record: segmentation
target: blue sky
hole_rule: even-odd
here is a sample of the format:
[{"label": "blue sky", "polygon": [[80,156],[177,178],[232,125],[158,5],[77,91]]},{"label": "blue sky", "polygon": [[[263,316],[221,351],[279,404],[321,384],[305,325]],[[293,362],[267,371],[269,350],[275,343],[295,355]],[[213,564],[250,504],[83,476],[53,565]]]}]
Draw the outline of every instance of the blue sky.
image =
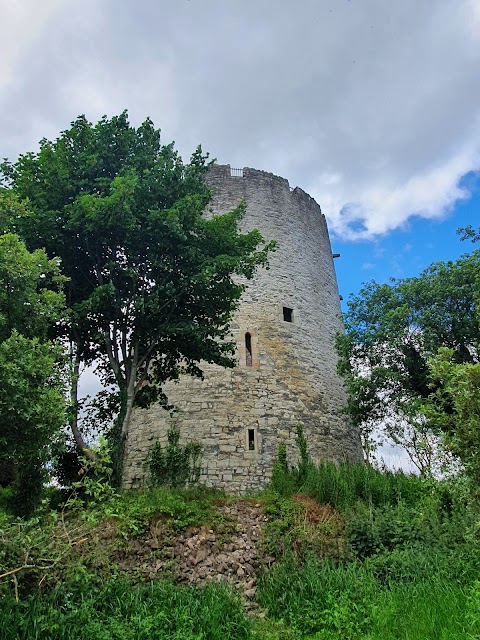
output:
[{"label": "blue sky", "polygon": [[433,261],[453,259],[468,249],[454,234],[458,226],[479,224],[480,116],[480,0],[404,0],[394,3],[380,0],[245,0],[239,3],[218,0],[84,0],[80,3],[70,0],[7,0],[2,4],[0,76],[0,157],[16,158],[19,153],[35,149],[41,137],[54,138],[80,113],[92,121],[128,110],[134,126],[149,116],[161,130],[164,143],[174,140],[184,159],[200,144],[223,164],[262,169],[284,177],[316,198],[327,218],[334,252],[342,253],[336,264],[340,290],[345,300],[359,289],[362,282],[415,275]]},{"label": "blue sky", "polygon": [[349,295],[358,293],[363,283],[374,280],[380,283],[388,282],[391,277],[399,279],[416,276],[433,262],[455,260],[463,254],[471,251],[474,247],[470,241],[461,241],[456,229],[470,225],[480,229],[480,174],[471,172],[462,179],[461,184],[468,185],[471,196],[458,202],[442,219],[429,220],[414,215],[400,228],[391,231],[387,234],[367,240],[343,241],[337,236],[332,237],[332,249],[334,253],[340,253],[341,257],[335,260],[335,264],[340,293],[343,297],[342,307],[346,312]]},{"label": "blue sky", "polygon": [[82,112],[92,121],[127,110],[135,126],[149,116],[162,131],[164,142],[174,141],[185,158],[200,144],[223,164],[267,170],[288,179],[292,187],[300,186],[317,200],[328,220],[334,251],[343,255],[336,263],[340,289],[345,300],[366,280],[415,275],[433,261],[455,258],[465,250],[454,235],[457,227],[478,222],[480,150],[480,0],[404,0],[394,3],[380,0],[245,0],[239,3],[218,0],[92,0],[6,0],[2,3],[0,77],[0,157],[15,158],[19,153],[34,149],[42,137],[53,138]]},{"label": "blue sky", "polygon": [[[342,241],[338,238],[332,238],[332,251],[342,255],[335,261],[339,290],[343,297],[342,308],[344,312],[348,311],[347,303],[350,296],[357,295],[363,284],[373,279],[380,283],[388,282],[391,277],[400,279],[419,275],[421,271],[434,262],[456,260],[462,255],[471,251],[474,247],[470,241],[461,241],[456,229],[470,225],[477,229],[480,228],[480,174],[471,172],[460,181],[469,188],[470,197],[460,201],[441,219],[428,220],[413,216],[402,228],[391,231],[385,236],[363,241],[349,242]],[[406,454],[400,447],[385,443],[379,452],[379,456],[390,467],[416,471]]]}]

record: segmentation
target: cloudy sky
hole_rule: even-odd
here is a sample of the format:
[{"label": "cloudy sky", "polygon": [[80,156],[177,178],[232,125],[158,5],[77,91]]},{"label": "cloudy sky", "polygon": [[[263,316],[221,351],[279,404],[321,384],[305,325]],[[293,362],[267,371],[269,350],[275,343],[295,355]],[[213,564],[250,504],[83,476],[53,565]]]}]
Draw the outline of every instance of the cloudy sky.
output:
[{"label": "cloudy sky", "polygon": [[[40,137],[53,138],[82,112],[92,121],[127,110],[136,126],[148,115],[162,131],[164,142],[174,141],[184,157],[200,144],[221,162],[237,167],[251,166],[281,175],[310,193],[320,203],[329,222],[334,250],[343,255],[336,263],[341,292],[345,297],[358,290],[362,281],[414,275],[435,260],[455,258],[468,249],[455,238],[455,229],[466,224],[480,225],[480,0],[168,0],[0,0],[2,54],[0,58],[0,157],[14,158],[23,151],[34,150]],[[395,452],[385,451],[390,462],[396,463]]]},{"label": "cloudy sky", "polygon": [[92,121],[128,109],[134,125],[149,115],[162,130],[165,143],[173,140],[186,157],[199,142],[221,162],[237,167],[251,166],[281,175],[316,197],[328,219],[335,251],[341,249],[340,284],[345,294],[358,289],[359,278],[406,275],[443,256],[445,247],[461,253],[453,230],[462,223],[476,224],[478,218],[480,151],[480,0],[241,0],[82,0],[1,0],[0,117],[0,155],[10,157],[31,149],[42,136],[53,138],[82,112]]}]

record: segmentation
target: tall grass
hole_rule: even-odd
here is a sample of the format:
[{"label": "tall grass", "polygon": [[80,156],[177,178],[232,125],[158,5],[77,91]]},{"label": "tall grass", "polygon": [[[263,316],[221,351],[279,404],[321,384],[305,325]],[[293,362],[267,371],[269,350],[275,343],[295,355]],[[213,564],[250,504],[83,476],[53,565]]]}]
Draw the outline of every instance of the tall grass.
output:
[{"label": "tall grass", "polygon": [[204,589],[176,586],[167,582],[153,582],[133,587],[127,580],[111,580],[102,585],[72,583],[60,586],[51,592],[18,602],[12,597],[4,597],[0,602],[0,615],[1,623],[0,636],[2,640],[198,640],[202,639],[221,640],[243,640],[251,637],[251,624],[239,599],[232,591],[222,585],[212,585]]},{"label": "tall grass", "polygon": [[298,638],[308,637],[351,640],[364,638],[370,640],[451,640],[480,637],[480,617],[471,616],[467,605],[469,588],[433,575],[417,581],[392,581],[387,585],[381,583],[370,568],[359,562],[339,565],[310,556],[306,562],[298,566],[292,556],[286,557],[275,568],[263,576],[259,590],[259,600],[270,618],[284,621],[290,629],[296,630]]},{"label": "tall grass", "polygon": [[337,464],[330,461],[324,461],[317,465],[310,463],[286,472],[284,467],[276,466],[272,481],[272,489],[285,496],[297,491],[301,491],[315,498],[319,503],[328,504],[335,508],[343,510],[354,505],[358,500],[374,506],[381,506],[395,503],[400,500],[413,504],[425,491],[425,481],[416,476],[400,472],[381,471],[362,464],[341,463]]},{"label": "tall grass", "polygon": [[260,578],[258,598],[269,618],[285,626],[295,638],[389,640],[439,640],[480,639],[480,556],[478,544],[478,509],[461,479],[439,482],[397,472],[381,472],[368,466],[325,462],[315,465],[303,454],[297,468],[289,468],[283,454],[275,466],[272,483],[276,522],[288,508],[292,494],[303,493],[340,512],[345,525],[342,536],[344,542],[343,553],[323,560],[312,553],[299,553],[298,535],[293,537],[297,544],[290,547],[284,543],[290,538],[281,527],[276,546],[285,550],[277,564]]}]

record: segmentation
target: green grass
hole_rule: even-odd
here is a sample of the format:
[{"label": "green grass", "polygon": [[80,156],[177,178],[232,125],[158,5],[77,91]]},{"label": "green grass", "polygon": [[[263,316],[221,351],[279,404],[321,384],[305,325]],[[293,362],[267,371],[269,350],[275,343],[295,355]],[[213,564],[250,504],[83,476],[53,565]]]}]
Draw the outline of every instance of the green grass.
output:
[{"label": "green grass", "polygon": [[294,469],[287,473],[277,467],[272,480],[272,488],[281,495],[286,496],[290,495],[296,491],[301,491],[313,497],[321,504],[329,504],[335,508],[344,510],[360,501],[373,506],[381,506],[395,503],[402,500],[408,503],[415,503],[426,491],[426,482],[417,476],[400,472],[380,471],[366,465],[345,463],[336,464],[328,460],[317,465],[309,463]]},{"label": "green grass", "polygon": [[[262,576],[257,594],[259,602],[266,610],[269,624],[265,637],[275,639],[292,638],[390,640],[448,640],[480,638],[480,585],[476,580],[480,574],[480,555],[478,545],[478,509],[461,478],[445,481],[427,480],[401,473],[382,472],[365,466],[325,462],[317,466],[304,461],[298,468],[286,471],[284,465],[277,465],[272,483],[273,493],[267,495],[267,506],[272,518],[266,528],[269,548],[284,551],[276,566]],[[322,561],[313,545],[303,542],[294,516],[299,504],[292,500],[295,493],[301,493],[337,510],[346,525],[339,533],[344,542],[341,552]]]},{"label": "green grass", "polygon": [[319,560],[313,556],[301,565],[297,565],[294,558],[290,555],[262,578],[259,591],[259,601],[266,610],[269,618],[280,622],[286,628],[297,633],[297,638],[321,638],[349,640],[359,639],[380,640],[451,640],[480,637],[480,601],[477,594],[469,598],[472,588],[447,579],[443,576],[432,575],[419,580],[395,581],[385,584],[378,580],[373,571],[360,562],[339,565]]},{"label": "green grass", "polygon": [[251,624],[238,597],[222,585],[213,585],[203,589],[176,586],[168,582],[152,582],[142,585],[132,586],[127,580],[111,580],[102,584],[91,581],[62,585],[48,593],[40,594],[17,603],[13,597],[4,597],[0,603],[2,626],[0,633],[1,640],[197,640],[204,639],[219,640],[243,640],[251,637]]},{"label": "green grass", "polygon": [[[229,588],[219,583],[202,588],[178,586],[164,580],[138,583],[139,576],[121,574],[114,553],[128,550],[130,539],[149,535],[150,526],[160,524],[168,539],[192,527],[203,525],[222,531],[224,517],[214,509],[220,494],[203,489],[173,490],[163,488],[117,495],[100,489],[89,504],[79,500],[66,512],[39,513],[35,519],[22,523],[0,513],[0,573],[22,565],[26,556],[37,566],[0,581],[0,640],[139,640],[146,639],[213,640],[302,640],[441,640],[480,639],[480,555],[478,545],[478,509],[461,480],[434,482],[399,473],[385,473],[363,466],[308,463],[291,471],[277,468],[271,488],[260,497],[269,521],[264,524],[264,551],[279,561],[260,576],[256,599],[267,615],[265,619],[254,618],[246,612],[243,601]],[[112,525],[117,537],[105,540],[101,533]],[[78,548],[70,542],[80,537],[94,542]],[[318,505],[298,496],[297,492],[315,499]],[[331,506],[315,511],[319,504]],[[39,567],[50,562],[48,571]]]},{"label": "green grass", "polygon": [[144,492],[131,491],[120,495],[115,504],[116,517],[119,521],[121,530],[127,535],[137,535],[145,530],[152,519],[157,518],[163,519],[172,531],[178,532],[188,528],[207,523],[213,523],[216,518],[214,504],[222,494],[217,491],[205,488],[179,489],[175,490],[161,487]]}]

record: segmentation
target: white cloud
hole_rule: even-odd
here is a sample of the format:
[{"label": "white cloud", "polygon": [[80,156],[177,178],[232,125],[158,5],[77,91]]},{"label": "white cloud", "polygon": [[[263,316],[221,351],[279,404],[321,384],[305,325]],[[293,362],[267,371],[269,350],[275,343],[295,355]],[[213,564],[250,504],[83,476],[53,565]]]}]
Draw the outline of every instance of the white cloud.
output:
[{"label": "white cloud", "polygon": [[[331,223],[336,234],[348,239],[365,238],[384,233],[402,226],[412,214],[427,218],[439,218],[448,213],[455,203],[470,196],[468,190],[459,186],[460,179],[472,169],[480,168],[480,155],[478,150],[473,148],[473,143],[468,142],[469,149],[447,158],[443,165],[425,169],[403,181],[387,181],[370,184],[364,181],[356,186],[357,190],[356,201],[341,205],[349,191],[346,185],[340,185],[334,203],[330,209]],[[313,193],[317,194],[321,189],[313,187]],[[475,139],[478,145],[480,138],[476,132]],[[330,186],[331,193],[335,190]]]},{"label": "white cloud", "polygon": [[54,14],[68,0],[44,0],[40,3],[36,0],[5,0],[2,4],[2,20],[0,24],[0,40],[2,44],[2,55],[0,59],[0,89],[5,89],[13,77],[15,67],[19,59],[27,54],[36,37],[42,34]]},{"label": "white cloud", "polygon": [[34,147],[40,136],[53,136],[81,112],[93,119],[128,108],[136,124],[149,114],[168,140],[175,139],[184,155],[200,142],[221,161],[237,166],[253,166],[277,173],[311,193],[320,202],[334,233],[343,238],[373,238],[404,225],[412,215],[441,219],[458,200],[469,196],[467,190],[458,186],[461,175],[480,168],[480,4],[478,0],[405,0],[401,3],[367,0],[363,2],[305,0],[294,5],[288,0],[244,0],[241,4],[209,0],[137,0],[72,3],[65,0],[47,0],[42,3],[9,1],[3,24],[1,79],[8,89],[0,97],[1,155],[12,155]]}]

